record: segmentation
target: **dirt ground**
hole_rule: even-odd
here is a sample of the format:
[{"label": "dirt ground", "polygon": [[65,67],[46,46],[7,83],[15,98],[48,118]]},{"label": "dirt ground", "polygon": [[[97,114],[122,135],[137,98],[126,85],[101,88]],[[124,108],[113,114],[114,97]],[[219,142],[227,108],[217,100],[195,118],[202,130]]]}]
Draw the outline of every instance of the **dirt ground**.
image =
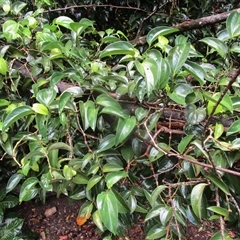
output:
[{"label": "dirt ground", "polygon": [[[95,227],[94,223],[90,220],[82,226],[78,226],[76,223],[76,219],[81,203],[80,201],[71,201],[66,197],[64,196],[59,198],[53,197],[47,200],[45,205],[38,203],[38,204],[31,202],[22,203],[16,210],[19,216],[25,219],[25,227],[36,233],[32,238],[32,240],[81,240],[99,240],[103,239],[99,230]],[[207,240],[211,238],[211,236],[219,230],[218,224],[206,222],[199,226],[188,224],[186,231],[186,240]],[[143,229],[143,222],[140,223],[131,227],[131,229],[126,229],[125,238],[117,238],[117,240],[145,240],[145,235]],[[237,237],[238,233],[236,231],[229,229],[229,234],[233,238]]]}]

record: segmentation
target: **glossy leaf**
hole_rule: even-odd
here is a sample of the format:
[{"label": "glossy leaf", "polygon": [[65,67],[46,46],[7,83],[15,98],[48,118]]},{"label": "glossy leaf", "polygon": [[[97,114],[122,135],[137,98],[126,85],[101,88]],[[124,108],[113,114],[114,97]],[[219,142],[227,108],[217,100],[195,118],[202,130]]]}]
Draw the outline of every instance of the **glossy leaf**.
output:
[{"label": "glossy leaf", "polygon": [[181,44],[176,46],[171,49],[169,53],[168,60],[171,70],[173,78],[175,76],[176,76],[179,71],[183,65],[186,61],[189,56],[190,46],[190,44],[188,43],[184,44]]},{"label": "glossy leaf", "polygon": [[205,78],[206,74],[204,69],[201,66],[194,62],[190,61],[185,61],[187,62],[183,65],[184,67],[187,71],[188,72],[199,82],[201,86],[205,83]]},{"label": "glossy leaf", "polygon": [[116,109],[117,110],[122,111],[122,108],[120,104],[115,99],[110,96],[105,94],[102,94],[98,96],[96,100],[96,104],[100,105],[104,107],[112,107]]},{"label": "glossy leaf", "polygon": [[66,28],[71,30],[71,28],[70,24],[74,22],[72,19],[66,16],[61,16],[55,19],[55,23]]},{"label": "glossy leaf", "polygon": [[135,49],[131,43],[124,41],[119,41],[110,44],[102,51],[99,57],[102,58],[117,55],[127,55],[134,56],[140,54],[137,52],[139,51]]},{"label": "glossy leaf", "polygon": [[185,109],[185,117],[188,123],[189,124],[193,124],[191,125],[198,124],[206,118],[206,110],[203,108],[198,108],[193,104],[189,104]]},{"label": "glossy leaf", "polygon": [[12,110],[3,121],[3,125],[2,129],[3,131],[9,127],[18,120],[24,117],[29,115],[34,114],[34,112],[32,108],[28,106],[21,106]]},{"label": "glossy leaf", "polygon": [[70,166],[66,165],[64,165],[63,170],[63,175],[67,181],[71,180],[73,177],[74,176],[75,176],[77,172]]},{"label": "glossy leaf", "polygon": [[159,70],[158,67],[157,63],[154,59],[148,58],[142,62],[142,67],[143,65],[145,79],[146,83],[147,95],[150,96],[155,87],[157,83]]},{"label": "glossy leaf", "polygon": [[198,183],[200,184],[195,185],[192,190],[191,195],[191,204],[193,211],[197,217],[201,219],[202,213],[202,209],[201,211],[202,205],[202,198],[203,192],[205,188],[208,184],[202,183]]},{"label": "glossy leaf", "polygon": [[104,226],[100,215],[98,210],[96,210],[93,214],[93,216],[92,214],[94,224],[98,227],[98,230],[99,228],[101,232],[104,232]]},{"label": "glossy leaf", "polygon": [[[222,235],[221,231],[219,231],[213,235],[210,240],[218,240],[222,239]],[[224,240],[234,240],[228,235],[227,231],[224,231]]]},{"label": "glossy leaf", "polygon": [[114,171],[116,172],[108,173],[105,178],[105,179],[108,189],[112,187],[112,186],[123,178],[129,177],[128,176],[128,174],[126,172],[122,171]]},{"label": "glossy leaf", "polygon": [[63,142],[58,142],[54,143],[50,145],[49,144],[48,151],[49,152],[52,150],[56,149],[60,149],[68,151],[72,151],[72,148],[70,146]]},{"label": "glossy leaf", "polygon": [[224,208],[216,206],[210,206],[212,207],[208,207],[207,209],[213,212],[221,215],[227,218],[228,218],[229,214],[228,210]]},{"label": "glossy leaf", "polygon": [[193,92],[193,87],[186,83],[178,83],[180,84],[176,84],[174,89],[172,93],[168,93],[168,96],[175,102],[179,104],[185,105],[186,101],[185,100],[187,96],[188,95]]},{"label": "glossy leaf", "polygon": [[223,58],[225,58],[227,54],[228,50],[228,48],[224,42],[216,38],[212,37],[208,37],[201,39],[200,42],[203,42],[209,46],[216,51],[217,51],[218,54]]},{"label": "glossy leaf", "polygon": [[126,115],[121,111],[118,110],[120,109],[111,106],[107,106],[105,107],[101,110],[101,114],[103,113],[115,116],[117,117],[126,118]]},{"label": "glossy leaf", "polygon": [[159,239],[163,237],[167,234],[167,230],[166,227],[162,226],[162,224],[157,224],[155,225],[148,231],[146,236],[146,240],[152,239],[156,239],[160,238]]},{"label": "glossy leaf", "polygon": [[114,194],[111,190],[108,190],[108,191],[98,194],[97,199],[97,208],[98,210],[103,223],[106,228],[116,236],[118,224],[118,207],[117,200]]},{"label": "glossy leaf", "polygon": [[115,141],[115,146],[119,145],[119,144],[123,143],[123,142],[131,133],[136,126],[136,120],[135,116],[130,117],[125,119],[119,119],[117,129]]},{"label": "glossy leaf", "polygon": [[98,150],[95,152],[99,153],[107,150],[112,148],[115,144],[115,136],[114,134],[110,134],[108,135],[101,140],[99,146],[98,145]]},{"label": "glossy leaf", "polygon": [[87,190],[89,190],[97,184],[102,178],[102,176],[94,175],[93,176],[91,179],[90,178],[87,184]]},{"label": "glossy leaf", "polygon": [[42,104],[38,103],[34,103],[32,107],[32,108],[35,112],[36,113],[44,115],[48,115],[49,113],[48,109],[47,108],[47,107]]},{"label": "glossy leaf", "polygon": [[63,92],[60,97],[59,101],[59,105],[58,110],[60,115],[64,109],[65,108],[67,104],[70,100],[72,96],[71,93],[67,92]]},{"label": "glossy leaf", "polygon": [[88,184],[89,178],[83,174],[82,173],[78,173],[73,177],[72,181],[77,184]]},{"label": "glossy leaf", "polygon": [[227,131],[226,134],[227,136],[231,135],[235,133],[239,133],[240,131],[240,120],[235,120],[237,121],[234,121]]},{"label": "glossy leaf", "polygon": [[192,139],[193,139],[194,135],[188,135],[183,138],[182,139],[178,145],[178,150],[182,155],[186,150],[186,148]]},{"label": "glossy leaf", "polygon": [[38,184],[39,180],[35,177],[28,177],[24,182],[21,187],[19,197],[19,202],[26,201],[28,201],[32,199],[38,194],[38,190],[35,185]]},{"label": "glossy leaf", "polygon": [[231,38],[232,38],[236,37],[240,35],[240,15],[237,11],[233,11],[229,16],[227,19],[226,24],[226,28],[228,33],[230,37]]},{"label": "glossy leaf", "polygon": [[164,36],[172,33],[180,31],[176,28],[174,28],[166,26],[158,26],[160,27],[156,27],[150,30],[147,35],[147,42],[149,45],[153,45],[151,44],[160,36]]},{"label": "glossy leaf", "polygon": [[214,129],[214,138],[217,139],[224,133],[224,126],[222,124],[216,123]]},{"label": "glossy leaf", "polygon": [[6,193],[7,193],[13,190],[19,183],[24,177],[24,175],[20,173],[14,173],[8,180],[6,188]]},{"label": "glossy leaf", "polygon": [[228,194],[226,195],[230,194],[228,186],[219,178],[212,174],[208,174],[206,177],[210,179],[211,181],[212,182],[220,189],[226,194]]},{"label": "glossy leaf", "polygon": [[158,80],[157,85],[160,89],[164,89],[167,85],[168,84],[171,73],[171,70],[169,65],[167,61],[163,58],[159,58],[157,61],[158,69],[161,69],[161,71],[158,71],[159,75],[159,79]]},{"label": "glossy leaf", "polygon": [[152,207],[155,206],[157,198],[161,196],[159,195],[168,187],[164,185],[159,185],[161,186],[156,187],[153,191],[151,195],[150,201],[151,199],[150,203]]},{"label": "glossy leaf", "polygon": [[4,58],[0,57],[0,74],[5,75],[6,75],[7,71],[8,71],[8,67],[7,62]]},{"label": "glossy leaf", "polygon": [[52,103],[55,98],[57,94],[54,88],[47,88],[49,89],[45,89],[39,90],[36,96],[36,99],[42,104],[48,106]]}]

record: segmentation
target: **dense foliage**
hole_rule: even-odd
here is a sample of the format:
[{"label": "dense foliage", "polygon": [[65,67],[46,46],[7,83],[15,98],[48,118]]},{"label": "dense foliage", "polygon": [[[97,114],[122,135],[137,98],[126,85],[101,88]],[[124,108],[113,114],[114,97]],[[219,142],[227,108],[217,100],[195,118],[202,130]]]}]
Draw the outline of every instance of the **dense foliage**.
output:
[{"label": "dense foliage", "polygon": [[[62,15],[52,19],[45,15],[43,7],[50,6],[50,1],[37,1],[37,7],[30,8],[25,2],[1,2],[2,21],[0,55],[0,111],[1,181],[5,189],[0,196],[0,200],[7,199],[0,207],[0,223],[8,223],[4,216],[4,208],[16,206],[16,198],[8,194],[20,186],[18,198],[19,203],[38,197],[45,201],[48,192],[55,192],[58,196],[63,193],[72,199],[85,200],[76,217],[79,225],[83,224],[91,217],[96,225],[103,233],[103,239],[112,239],[114,235],[123,236],[125,228],[138,220],[139,216],[145,220],[146,239],[179,239],[184,236],[184,231],[187,221],[197,224],[203,219],[220,219],[221,229],[212,239],[219,239],[221,235],[227,239],[231,239],[224,230],[224,221],[238,226],[240,213],[239,204],[240,191],[238,165],[240,142],[238,134],[240,127],[238,116],[240,106],[239,87],[239,56],[240,14],[234,11],[215,35],[208,35],[206,31],[196,45],[175,28],[159,25],[153,28],[146,28],[146,45],[143,49],[130,43],[124,29],[116,31],[111,28],[98,30],[94,21],[87,18],[77,19]],[[11,236],[2,237],[0,232],[1,239],[13,239],[20,231],[7,231]],[[22,220],[16,219],[18,230],[22,224]]]}]

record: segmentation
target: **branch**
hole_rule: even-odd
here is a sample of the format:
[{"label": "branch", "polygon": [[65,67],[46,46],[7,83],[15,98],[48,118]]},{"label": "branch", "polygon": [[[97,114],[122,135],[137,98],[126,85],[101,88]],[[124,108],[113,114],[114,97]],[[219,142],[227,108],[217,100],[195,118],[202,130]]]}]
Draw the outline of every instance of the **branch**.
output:
[{"label": "branch", "polygon": [[209,25],[218,23],[223,21],[226,20],[229,15],[234,11],[236,11],[240,13],[240,8],[227,12],[225,12],[218,14],[214,15],[200,18],[198,19],[187,21],[185,21],[181,23],[174,26],[176,28],[180,30],[181,31],[185,31],[189,30],[196,29]]},{"label": "branch", "polygon": [[[221,13],[210,16],[204,17],[198,19],[192,20],[188,20],[173,26],[175,28],[179,29],[179,31],[185,31],[202,28],[203,27],[214,24],[219,23],[227,19],[228,16],[234,11],[236,11],[240,13],[240,8],[230,11]],[[137,37],[131,41],[129,41],[133,44],[139,44],[141,45],[146,43],[146,34],[145,36]]]}]

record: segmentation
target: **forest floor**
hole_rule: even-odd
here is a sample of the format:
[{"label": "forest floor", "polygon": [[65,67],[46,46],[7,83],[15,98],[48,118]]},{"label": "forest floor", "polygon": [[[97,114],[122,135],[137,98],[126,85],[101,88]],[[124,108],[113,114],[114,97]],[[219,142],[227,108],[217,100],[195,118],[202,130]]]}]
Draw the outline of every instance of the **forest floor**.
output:
[{"label": "forest floor", "polygon": [[[24,227],[29,229],[36,234],[30,239],[32,240],[99,240],[103,239],[99,230],[95,226],[91,219],[81,226],[77,226],[76,219],[81,203],[80,201],[71,201],[66,197],[64,196],[59,198],[53,197],[47,199],[46,204],[30,202],[23,203],[16,208],[18,215],[25,220]],[[211,222],[203,222],[202,226],[196,226],[189,223],[185,230],[186,234],[186,240],[209,240],[213,234],[219,231],[219,224]],[[116,238],[116,240],[145,240],[145,235],[143,229],[144,222],[140,220],[139,224],[133,225],[130,229],[126,229],[125,236],[124,238]],[[233,229],[228,229],[229,235],[233,238],[238,237],[238,233]]]}]

